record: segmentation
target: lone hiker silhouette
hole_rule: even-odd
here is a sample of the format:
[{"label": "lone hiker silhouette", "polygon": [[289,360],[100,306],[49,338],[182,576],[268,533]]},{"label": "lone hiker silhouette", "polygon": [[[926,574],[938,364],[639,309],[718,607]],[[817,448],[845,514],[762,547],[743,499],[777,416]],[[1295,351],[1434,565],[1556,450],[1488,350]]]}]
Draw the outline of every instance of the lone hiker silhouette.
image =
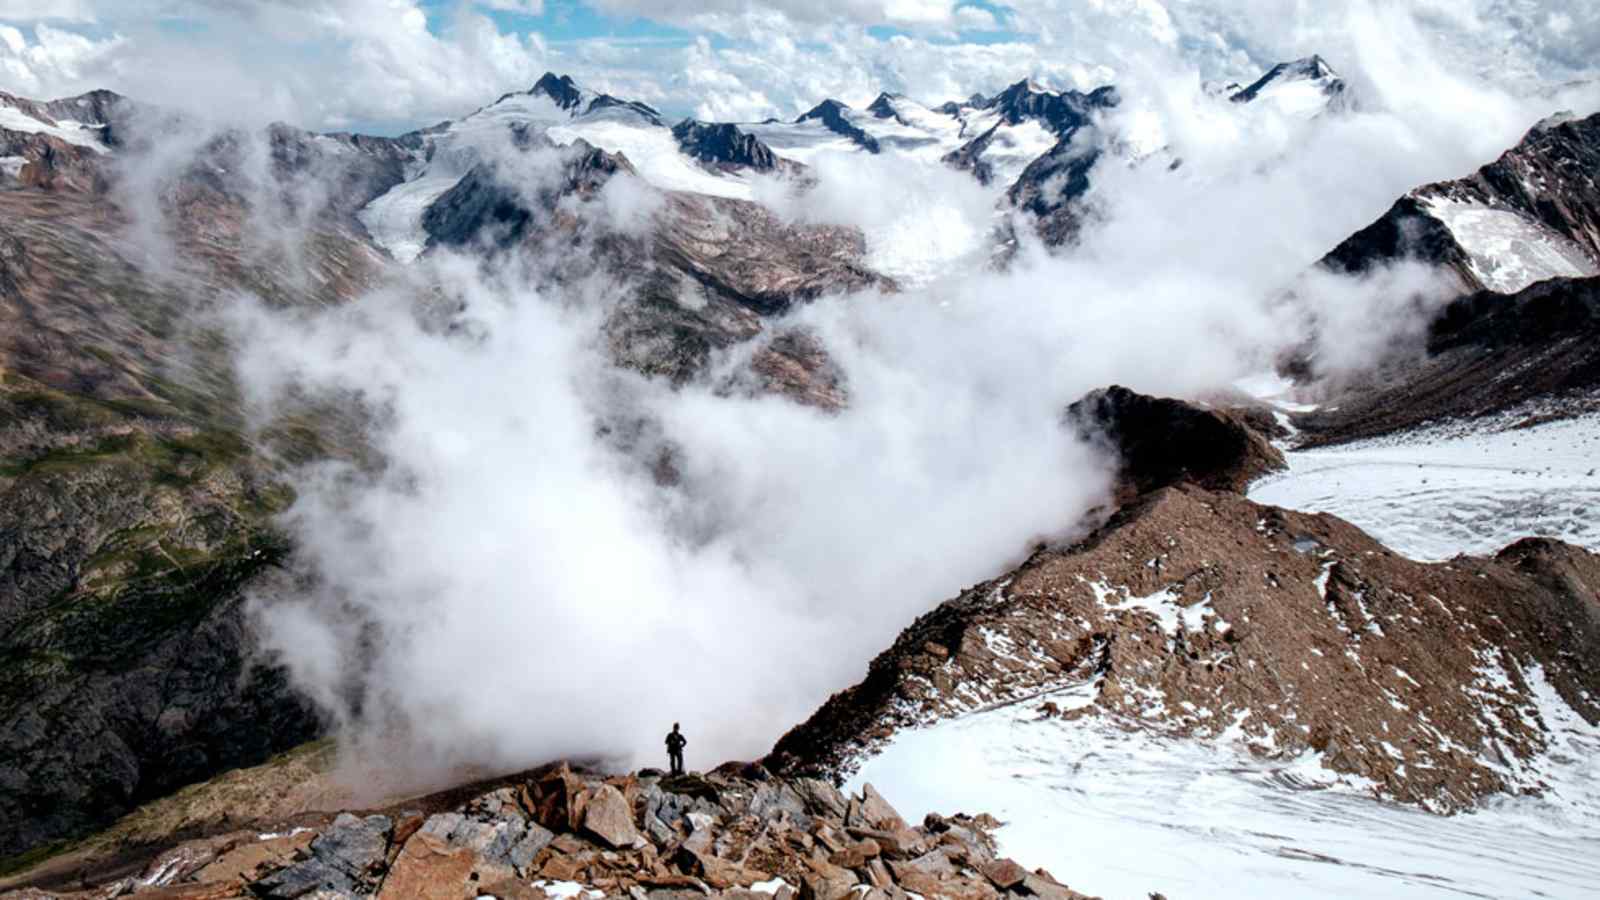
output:
[{"label": "lone hiker silhouette", "polygon": [[666,737],[665,742],[669,755],[670,775],[684,775],[683,758],[683,749],[687,743],[686,739],[679,730],[679,723],[674,723],[671,731]]}]

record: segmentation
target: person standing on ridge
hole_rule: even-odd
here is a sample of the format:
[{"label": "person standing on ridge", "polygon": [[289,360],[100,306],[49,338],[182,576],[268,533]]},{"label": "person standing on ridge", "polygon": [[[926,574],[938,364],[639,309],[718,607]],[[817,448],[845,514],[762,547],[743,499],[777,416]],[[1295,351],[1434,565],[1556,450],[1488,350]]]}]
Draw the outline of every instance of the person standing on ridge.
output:
[{"label": "person standing on ridge", "polygon": [[686,739],[680,731],[679,723],[674,723],[671,731],[666,737],[665,742],[669,756],[670,774],[675,776],[684,774],[683,757],[683,750],[687,743]]}]

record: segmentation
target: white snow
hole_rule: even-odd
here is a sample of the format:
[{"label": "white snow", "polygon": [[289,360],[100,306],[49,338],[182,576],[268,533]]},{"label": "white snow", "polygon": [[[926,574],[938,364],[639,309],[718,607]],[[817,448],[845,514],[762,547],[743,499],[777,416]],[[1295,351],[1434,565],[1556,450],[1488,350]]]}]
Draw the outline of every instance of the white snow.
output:
[{"label": "white snow", "polygon": [[600,898],[604,896],[604,892],[585,888],[579,883],[568,881],[547,881],[542,880],[532,882],[532,887],[543,890],[546,895],[563,900],[574,900],[574,898]]},{"label": "white snow", "polygon": [[1600,269],[1575,242],[1513,211],[1439,197],[1423,197],[1422,201],[1431,215],[1445,225],[1467,254],[1473,274],[1489,289],[1503,293],[1513,293],[1539,281],[1557,277],[1580,277],[1600,274]]},{"label": "white snow", "polygon": [[993,184],[1008,186],[1015,182],[1030,163],[1050,150],[1057,142],[1058,136],[1036,121],[1026,120],[1014,126],[1004,125],[996,133],[981,158],[991,166]]},{"label": "white snow", "polygon": [[738,176],[713,174],[682,153],[669,128],[650,125],[636,118],[632,120],[605,119],[575,120],[569,124],[550,127],[546,133],[555,143],[565,146],[580,138],[608,152],[624,154],[642,178],[654,186],[668,190],[686,191],[738,199],[751,199],[750,183]]},{"label": "white snow", "polygon": [[87,125],[73,120],[59,120],[53,125],[35,118],[14,107],[0,103],[0,128],[26,133],[40,133],[53,136],[72,144],[88,148],[101,153],[107,152],[107,148],[100,138],[100,126]]},{"label": "white snow", "polygon": [[[1566,731],[1565,742],[1542,763],[1552,798],[1505,797],[1479,811],[1447,818],[1370,799],[1367,784],[1326,771],[1315,756],[1266,762],[1222,744],[1166,739],[1092,720],[1037,719],[1031,703],[996,708],[899,734],[850,780],[851,789],[870,781],[912,822],[929,813],[989,812],[1005,823],[998,833],[1001,850],[1029,868],[1042,866],[1076,890],[1117,900],[1145,898],[1151,890],[1183,898],[1382,897],[1591,897],[1600,872],[1600,735],[1554,698],[1541,716]],[[1249,715],[1239,710],[1235,727]]]},{"label": "white snow", "polygon": [[423,215],[429,206],[463,178],[464,172],[447,169],[445,174],[429,174],[400,184],[370,202],[357,215],[377,244],[385,249],[399,262],[410,263],[426,248],[427,235],[422,225]]},{"label": "white snow", "polygon": [[28,161],[25,157],[17,156],[8,156],[4,157],[0,157],[0,173],[9,178],[15,178],[19,177],[21,171]]},{"label": "white snow", "polygon": [[783,888],[788,887],[793,888],[783,879],[779,877],[763,882],[758,882],[754,883],[749,886],[750,891],[764,894],[775,895]]},{"label": "white snow", "polygon": [[826,152],[850,153],[867,151],[849,138],[830,130],[817,119],[799,123],[741,123],[737,126],[740,130],[754,135],[779,156],[808,165],[812,164],[818,154]]},{"label": "white snow", "polygon": [[1262,89],[1246,107],[1268,108],[1281,115],[1296,118],[1311,118],[1323,112],[1328,107],[1330,99],[1328,88],[1329,79],[1276,80]]},{"label": "white snow", "polygon": [[1486,555],[1526,536],[1547,536],[1600,551],[1600,417],[1590,416],[1517,429],[1457,433],[1439,428],[1334,447],[1285,452],[1289,470],[1258,480],[1249,491],[1251,500],[1308,512],[1328,512],[1354,523],[1397,552],[1419,560],[1445,560],[1462,553]]}]

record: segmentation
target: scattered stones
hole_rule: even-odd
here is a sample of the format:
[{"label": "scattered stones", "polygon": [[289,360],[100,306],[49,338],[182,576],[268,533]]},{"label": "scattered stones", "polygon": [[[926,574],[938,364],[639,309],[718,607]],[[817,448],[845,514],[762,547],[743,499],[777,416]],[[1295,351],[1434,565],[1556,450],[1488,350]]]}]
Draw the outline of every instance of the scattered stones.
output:
[{"label": "scattered stones", "polygon": [[870,785],[850,799],[823,781],[775,778],[757,766],[731,765],[704,776],[601,778],[562,766],[517,779],[465,801],[416,800],[431,816],[407,809],[374,815],[341,814],[317,829],[269,837],[245,831],[183,844],[153,858],[141,877],[109,883],[88,894],[61,895],[38,891],[5,895],[5,900],[141,896],[156,900],[203,900],[250,897],[260,900],[461,900],[488,895],[504,900],[721,898],[725,900],[909,900],[912,894],[931,900],[994,900],[1004,896],[1078,897],[1042,872],[1028,873],[1010,859],[995,863],[990,817],[932,817],[915,829]]}]

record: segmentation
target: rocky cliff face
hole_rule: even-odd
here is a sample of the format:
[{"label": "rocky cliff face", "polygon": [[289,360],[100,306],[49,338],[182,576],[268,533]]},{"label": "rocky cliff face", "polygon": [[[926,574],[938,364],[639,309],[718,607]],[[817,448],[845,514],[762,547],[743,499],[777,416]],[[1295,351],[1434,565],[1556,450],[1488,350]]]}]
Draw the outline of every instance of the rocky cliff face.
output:
[{"label": "rocky cliff face", "polygon": [[1325,407],[1293,417],[1303,432],[1302,446],[1312,446],[1380,436],[1438,422],[1469,422],[1505,412],[1530,423],[1600,411],[1600,278],[1543,280],[1510,296],[1483,290],[1459,298],[1443,308],[1430,328],[1423,357],[1399,360],[1366,376]]},{"label": "rocky cliff face", "polygon": [[823,101],[797,118],[795,122],[800,123],[816,120],[831,131],[846,137],[868,152],[876,154],[882,151],[877,139],[849,121],[843,111],[849,108],[838,100],[829,99]]},{"label": "rocky cliff face", "polygon": [[654,770],[609,778],[560,766],[467,787],[377,810],[311,816],[239,830],[215,823],[210,835],[147,854],[133,876],[104,879],[87,891],[54,890],[49,876],[3,896],[15,900],[132,896],[192,900],[211,898],[377,897],[404,900],[490,896],[527,900],[562,897],[625,897],[658,900],[705,896],[737,900],[784,898],[899,900],[914,896],[992,900],[1007,897],[1084,900],[1045,871],[1031,871],[997,853],[989,831],[999,824],[986,815],[931,816],[911,826],[870,786],[851,798],[822,780],[774,778],[757,766],[729,764],[707,775],[664,777]]},{"label": "rocky cliff face", "polygon": [[1360,273],[1396,260],[1414,259],[1440,266],[1455,274],[1465,291],[1487,289],[1509,294],[1551,277],[1580,277],[1600,274],[1600,205],[1595,173],[1600,165],[1600,115],[1581,119],[1557,116],[1534,127],[1519,144],[1470,177],[1418,187],[1400,199],[1384,216],[1331,250],[1321,264],[1338,272]]},{"label": "rocky cliff face", "polygon": [[753,135],[745,133],[733,124],[700,122],[686,119],[673,127],[672,132],[681,150],[687,155],[707,165],[719,167],[741,168],[764,172],[774,171],[780,167],[780,160],[769,148]]},{"label": "rocky cliff face", "polygon": [[1494,556],[1427,565],[1399,557],[1341,519],[1259,506],[1233,492],[1209,490],[1186,481],[1141,496],[1078,546],[1038,551],[1027,563],[948,602],[920,619],[872,664],[864,682],[840,694],[778,742],[767,764],[779,771],[839,778],[899,729],[1002,703],[1038,700],[1044,715],[1101,718],[1130,727],[1190,738],[1238,740],[1258,754],[1289,757],[1315,752],[1326,767],[1369,780],[1376,794],[1442,811],[1464,809],[1494,793],[1537,791],[1553,713],[1567,706],[1590,722],[1599,721],[1600,556],[1549,540],[1523,540]]},{"label": "rocky cliff face", "polygon": [[1121,460],[1117,492],[1120,503],[1159,488],[1187,481],[1209,489],[1243,492],[1254,479],[1285,466],[1281,452],[1237,412],[1204,408],[1172,398],[1155,398],[1116,385],[1092,392],[1068,407],[1065,422],[1087,438],[1103,442]]},{"label": "rocky cliff face", "polygon": [[[244,292],[283,306],[336,303],[374,285],[386,264],[347,213],[384,182],[381,163],[356,165],[331,193],[297,193],[291,188],[326,156],[367,155],[358,141],[314,140],[278,129],[262,141],[262,177],[282,185],[276,195],[232,165],[247,152],[236,136],[220,135],[189,165],[174,168],[156,198],[166,243],[160,249],[127,243],[131,213],[102,154],[90,149],[91,189],[58,180],[0,193],[0,611],[0,857],[86,832],[150,799],[228,767],[250,764],[306,739],[320,728],[314,712],[287,687],[282,671],[257,664],[242,605],[243,587],[270,578],[286,550],[268,522],[293,496],[273,474],[276,455],[327,451],[323,427],[300,424],[255,439],[244,436],[225,346],[206,318]],[[303,241],[276,243],[257,230],[264,198],[276,196],[304,217]],[[135,146],[147,136],[132,122],[119,125],[122,146]]]},{"label": "rocky cliff face", "polygon": [[[647,230],[619,230],[599,209],[586,214],[584,207],[611,178],[633,172],[626,158],[582,144],[561,150],[564,171],[536,192],[509,184],[491,166],[480,166],[433,204],[423,218],[432,240],[443,247],[490,243],[546,261],[549,278],[561,283],[600,271],[630,287],[631,293],[614,310],[605,328],[615,359],[634,369],[680,382],[701,374],[713,351],[761,335],[765,321],[823,293],[893,285],[861,264],[866,249],[861,233],[853,228],[789,224],[759,204],[742,200],[654,190],[638,182],[633,188],[659,197],[660,203]],[[790,394],[799,397],[827,387],[807,382]]]}]

